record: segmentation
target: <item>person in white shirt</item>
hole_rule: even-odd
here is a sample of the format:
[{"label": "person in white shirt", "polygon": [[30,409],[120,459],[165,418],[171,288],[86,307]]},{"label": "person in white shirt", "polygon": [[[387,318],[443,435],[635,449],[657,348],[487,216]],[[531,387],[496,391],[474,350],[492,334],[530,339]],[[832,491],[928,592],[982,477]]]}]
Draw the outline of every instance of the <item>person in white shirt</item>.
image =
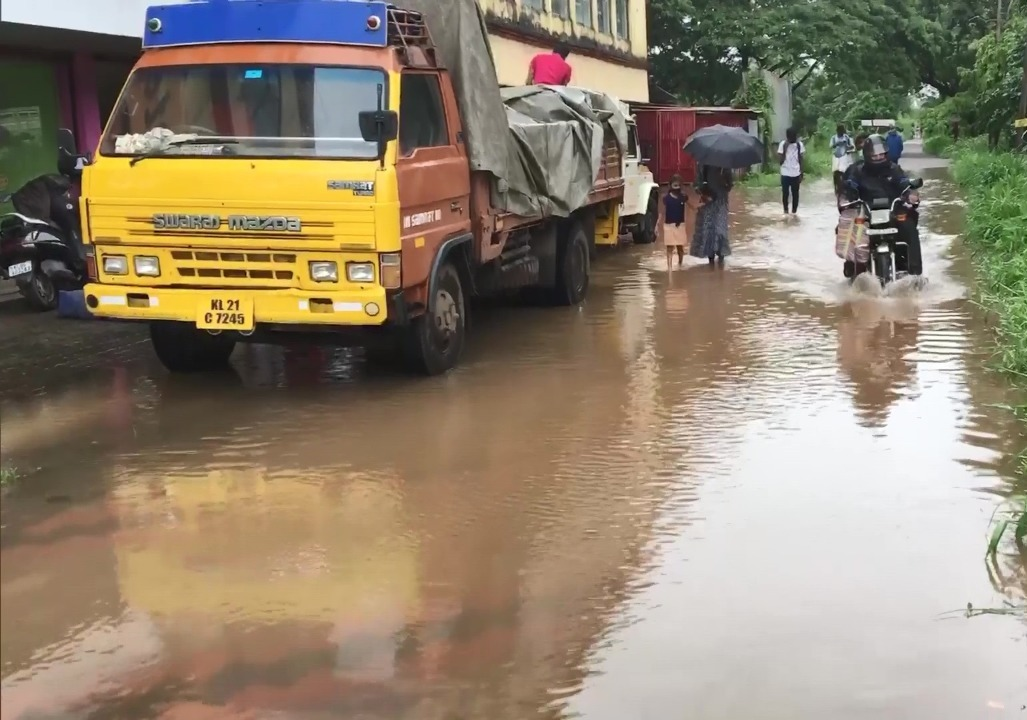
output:
[{"label": "person in white shirt", "polygon": [[798,139],[797,132],[794,128],[789,128],[786,132],[786,140],[781,142],[778,149],[778,156],[780,167],[782,194],[782,201],[785,215],[789,215],[789,197],[791,201],[791,214],[795,215],[798,209],[799,201],[799,188],[804,176],[804,167],[805,145]]},{"label": "person in white shirt", "polygon": [[852,163],[852,155],[855,151],[855,145],[847,132],[844,124],[839,124],[836,129],[836,134],[831,138],[830,143],[833,157],[832,164],[833,176],[836,196],[841,194],[841,182],[845,172]]}]

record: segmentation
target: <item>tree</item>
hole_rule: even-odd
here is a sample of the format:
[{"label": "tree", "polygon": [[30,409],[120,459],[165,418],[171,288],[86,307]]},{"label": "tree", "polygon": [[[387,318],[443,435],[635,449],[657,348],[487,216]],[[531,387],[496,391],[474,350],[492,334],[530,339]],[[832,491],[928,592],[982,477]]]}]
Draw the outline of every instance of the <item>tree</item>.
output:
[{"label": "tree", "polygon": [[1020,100],[1023,77],[1022,61],[1027,43],[1027,17],[1014,17],[1008,21],[1000,34],[988,35],[975,42],[973,46],[975,56],[972,68],[964,74],[967,91],[974,96],[980,122],[976,130],[988,134],[992,146],[996,146],[1003,133],[1008,131],[1017,115]]}]

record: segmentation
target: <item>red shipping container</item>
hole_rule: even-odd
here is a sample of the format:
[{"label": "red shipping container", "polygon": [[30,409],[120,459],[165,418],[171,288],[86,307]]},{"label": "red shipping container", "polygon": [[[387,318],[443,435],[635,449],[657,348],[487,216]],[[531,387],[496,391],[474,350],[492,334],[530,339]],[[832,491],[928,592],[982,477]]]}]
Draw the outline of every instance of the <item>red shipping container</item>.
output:
[{"label": "red shipping container", "polygon": [[673,174],[680,174],[684,183],[694,182],[696,174],[696,165],[694,159],[682,150],[683,145],[696,130],[718,124],[738,127],[748,130],[750,120],[754,120],[759,116],[754,110],[725,107],[680,107],[641,105],[633,109],[636,120],[642,157],[648,160],[647,165],[658,184],[668,184]]}]

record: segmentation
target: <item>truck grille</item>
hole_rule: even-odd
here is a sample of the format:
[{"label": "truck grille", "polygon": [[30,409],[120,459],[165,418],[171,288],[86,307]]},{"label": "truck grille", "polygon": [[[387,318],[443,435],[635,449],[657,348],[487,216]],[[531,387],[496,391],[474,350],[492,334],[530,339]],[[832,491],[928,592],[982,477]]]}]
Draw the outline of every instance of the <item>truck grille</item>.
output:
[{"label": "truck grille", "polygon": [[259,280],[274,286],[291,286],[297,276],[296,255],[291,253],[267,252],[209,251],[172,251],[171,255],[178,278],[184,284],[208,284],[210,280],[235,281],[245,281]]}]

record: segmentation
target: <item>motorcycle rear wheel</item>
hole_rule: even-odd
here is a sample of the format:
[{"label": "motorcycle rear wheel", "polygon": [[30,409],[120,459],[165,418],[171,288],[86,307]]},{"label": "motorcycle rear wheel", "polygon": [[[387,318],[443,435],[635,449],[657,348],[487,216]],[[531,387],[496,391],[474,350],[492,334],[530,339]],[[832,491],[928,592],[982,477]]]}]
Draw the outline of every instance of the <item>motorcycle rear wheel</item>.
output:
[{"label": "motorcycle rear wheel", "polygon": [[58,292],[52,280],[44,272],[34,272],[29,278],[17,283],[20,294],[25,298],[33,309],[42,312],[52,311],[58,306]]}]

